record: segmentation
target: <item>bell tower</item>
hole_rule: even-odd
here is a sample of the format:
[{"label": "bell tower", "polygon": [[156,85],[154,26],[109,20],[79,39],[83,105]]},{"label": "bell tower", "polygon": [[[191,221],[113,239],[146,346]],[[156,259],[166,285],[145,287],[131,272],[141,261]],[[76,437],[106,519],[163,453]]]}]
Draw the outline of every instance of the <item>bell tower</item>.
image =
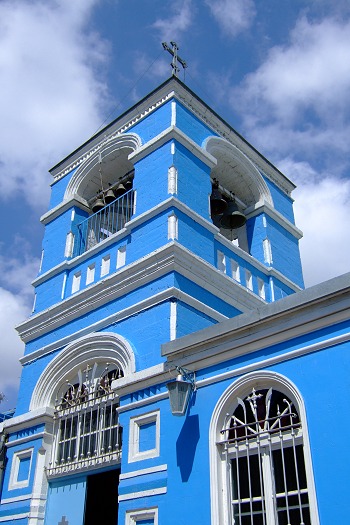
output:
[{"label": "bell tower", "polygon": [[[85,501],[92,489],[92,474],[102,475],[105,470],[116,471],[121,493],[129,479],[122,468],[154,456],[141,446],[134,450],[131,437],[128,451],[125,443],[129,402],[140,406],[152,387],[139,392],[135,386],[139,378],[152,377],[161,372],[165,360],[160,350],[162,344],[258,308],[300,290],[303,284],[298,241],[302,234],[294,224],[292,192],[295,187],[289,180],[184,84],[173,76],[51,169],[52,191],[49,210],[41,219],[45,227],[41,267],[34,284],[36,300],[32,316],[17,328],[26,346],[16,415],[7,429],[20,441],[9,450],[9,462],[17,461],[22,478],[19,485],[9,479],[4,481],[4,497],[28,497],[25,504],[35,523],[55,523],[66,520],[69,524],[82,523]],[[155,409],[139,420],[137,410],[133,416],[135,435],[151,433],[159,422],[159,411]],[[101,437],[112,431],[119,441],[107,446],[92,428],[99,428]],[[151,393],[164,397],[162,384]],[[122,388],[116,398],[112,387],[116,382]],[[12,516],[16,514],[17,500],[13,500]]]}]

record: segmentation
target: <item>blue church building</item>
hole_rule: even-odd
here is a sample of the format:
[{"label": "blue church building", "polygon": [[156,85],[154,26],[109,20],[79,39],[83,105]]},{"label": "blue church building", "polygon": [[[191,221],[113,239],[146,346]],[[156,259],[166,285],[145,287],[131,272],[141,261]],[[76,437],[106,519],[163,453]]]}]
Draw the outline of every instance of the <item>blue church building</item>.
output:
[{"label": "blue church building", "polygon": [[298,242],[302,235],[294,221],[292,191],[296,186],[176,77],[172,77],[51,169],[52,180],[50,210],[40,219],[45,226],[40,272],[33,283],[36,297],[31,317],[16,328],[25,345],[21,383],[15,415],[0,422],[0,525],[329,525],[349,523],[349,454],[345,439],[350,433],[347,399],[350,386],[349,329],[350,273],[304,291]]}]

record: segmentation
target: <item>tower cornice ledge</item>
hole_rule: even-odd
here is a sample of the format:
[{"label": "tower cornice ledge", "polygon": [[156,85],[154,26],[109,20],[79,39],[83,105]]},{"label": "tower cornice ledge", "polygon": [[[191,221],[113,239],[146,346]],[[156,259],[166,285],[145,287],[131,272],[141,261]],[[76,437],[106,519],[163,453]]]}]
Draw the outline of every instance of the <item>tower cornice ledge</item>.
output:
[{"label": "tower cornice ledge", "polygon": [[17,331],[24,342],[30,341],[94,310],[143,286],[172,272],[177,272],[191,280],[228,304],[241,311],[255,310],[260,305],[264,303],[262,299],[251,292],[175,241],[168,244],[106,278],[59,303],[33,316],[16,327]]},{"label": "tower cornice ledge", "polygon": [[132,132],[132,127],[168,101],[175,98],[197,116],[213,133],[227,140],[239,149],[273,182],[285,192],[290,195],[295,188],[294,184],[270,162],[202,100],[177,78],[170,78],[135,105],[92,137],[50,170],[51,175],[53,175],[55,182],[76,168],[90,157],[98,152],[105,142],[124,133]]}]

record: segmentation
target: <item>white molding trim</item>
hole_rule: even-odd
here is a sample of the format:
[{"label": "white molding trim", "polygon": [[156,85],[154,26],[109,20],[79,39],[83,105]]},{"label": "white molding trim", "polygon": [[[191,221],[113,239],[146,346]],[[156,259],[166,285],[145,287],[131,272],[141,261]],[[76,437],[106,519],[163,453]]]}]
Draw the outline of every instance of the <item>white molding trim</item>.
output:
[{"label": "white molding trim", "polygon": [[[244,153],[259,169],[281,189],[289,195],[295,188],[295,185],[220,117],[215,112],[181,84],[174,79],[165,83],[135,106],[105,128],[97,135],[89,140],[60,163],[54,167],[50,171],[54,177],[55,182],[67,174],[97,152],[106,140],[110,140],[125,132],[159,107],[174,98],[191,111],[211,130],[231,143]],[[169,111],[169,122],[171,122],[171,111]]]},{"label": "white molding trim", "polygon": [[[276,278],[295,291],[302,289],[286,277],[277,270],[272,267],[265,265],[240,248],[234,245],[220,233],[218,228],[188,207],[174,196],[167,199],[150,210],[130,220],[123,229],[114,234],[81,255],[72,259],[66,260],[44,273],[40,275],[32,281],[32,286],[37,286],[46,280],[68,269],[72,269],[76,266],[80,265],[96,253],[117,241],[121,241],[130,234],[133,228],[138,227],[169,208],[174,207],[185,214],[209,232],[214,234],[215,238],[233,252],[266,275],[272,275]],[[294,230],[294,236],[298,238],[299,233],[302,235],[301,231],[296,228],[282,216],[276,212],[271,217],[292,234]],[[265,205],[255,209],[256,213],[268,213],[273,209]]]},{"label": "white molding trim", "polygon": [[234,162],[239,164],[241,169],[240,172],[241,177],[245,180],[246,185],[250,190],[255,202],[262,204],[266,202],[272,205],[273,203],[271,193],[265,181],[256,166],[238,147],[222,137],[208,137],[203,143],[203,148],[214,157],[219,164],[221,155],[225,154],[235,161]]},{"label": "white molding trim", "polygon": [[285,229],[292,235],[299,240],[303,237],[303,232],[287,219],[267,202],[266,202],[261,205],[254,206],[254,210],[250,208],[246,210],[245,209],[246,217],[249,218],[265,213],[267,215]]},{"label": "white molding trim", "polygon": [[[46,280],[66,270],[80,265],[96,253],[101,251],[101,249],[113,244],[117,241],[121,241],[130,234],[133,228],[139,227],[144,223],[162,213],[170,208],[174,207],[188,216],[195,222],[209,231],[210,233],[217,234],[220,230],[211,222],[192,210],[175,196],[172,196],[161,203],[141,214],[131,218],[124,228],[94,246],[79,256],[72,259],[65,260],[36,278],[30,283],[35,287]],[[268,269],[253,258],[251,259],[254,261],[266,271]],[[239,247],[238,250],[242,251]]]},{"label": "white molding trim", "polygon": [[[262,360],[257,360],[256,362],[207,378],[196,382],[196,386],[198,389],[214,383],[225,381],[225,380],[236,377],[270,367],[276,364],[293,359],[334,346],[350,341],[350,334],[345,334],[330,339],[319,342],[280,354],[276,356]],[[203,367],[197,363],[198,370]],[[230,357],[226,357],[225,359],[230,359]]]},{"label": "white molding trim", "polygon": [[92,361],[109,362],[121,367],[125,376],[131,375],[135,370],[135,357],[131,346],[126,339],[112,332],[99,332],[80,338],[69,345],[52,360],[43,371],[36,384],[31,399],[30,406],[30,410],[34,410],[42,407],[53,406],[56,394],[64,377],[73,373],[75,369],[81,368]]},{"label": "white molding trim", "polygon": [[70,198],[65,199],[56,206],[41,216],[40,221],[42,224],[46,225],[61,215],[69,209],[73,207],[77,207],[85,211],[89,212],[90,210],[89,206],[87,201],[78,195],[74,195],[69,197]]},{"label": "white molding trim", "polygon": [[76,293],[65,300],[35,315],[20,325],[16,327],[23,341],[27,342],[62,325],[126,294],[172,271],[177,272],[186,277],[240,311],[246,312],[252,309],[257,309],[259,305],[264,304],[261,298],[255,294],[246,292],[246,289],[234,280],[218,271],[209,263],[195,255],[176,241],[172,241],[148,255],[124,267],[117,272],[89,287]]},{"label": "white molding trim", "polygon": [[[199,389],[215,383],[263,369],[285,361],[291,360],[304,355],[315,352],[350,341],[350,333],[349,333],[309,345],[263,360],[258,360],[254,363],[203,379],[196,382],[197,389]],[[165,381],[172,376],[168,376],[174,366],[173,361],[150,368],[134,374],[130,377],[121,385],[113,385],[116,392],[120,397],[135,391],[136,384],[137,390],[141,390]],[[119,406],[117,410],[119,413],[124,412],[148,405],[156,403],[168,397],[168,391],[153,395],[153,396]],[[185,358],[177,359],[175,364],[187,365],[191,365],[194,370],[224,362],[233,356],[220,353],[217,358],[209,363],[205,360],[201,358],[193,359],[189,362]],[[28,413],[21,417],[22,421],[22,428],[26,428],[31,413]],[[264,336],[260,340],[260,348],[265,347]],[[279,340],[282,341],[289,339],[285,336]],[[11,427],[8,423],[6,430]],[[249,353],[256,350],[250,349]],[[331,319],[330,324],[334,324]],[[124,381],[124,377],[120,381]]]},{"label": "white molding trim", "polygon": [[144,475],[167,471],[167,464],[163,464],[157,466],[141,469],[134,471],[123,473],[121,473],[119,479],[121,480],[128,479]]},{"label": "white molding trim", "polygon": [[287,395],[291,397],[296,406],[299,410],[300,418],[302,423],[304,448],[305,465],[309,495],[310,513],[312,520],[312,525],[318,525],[319,521],[314,481],[313,474],[305,408],[302,396],[294,384],[284,376],[275,372],[263,371],[260,371],[247,374],[237,380],[228,387],[223,393],[219,399],[214,409],[210,423],[209,432],[209,452],[210,474],[211,525],[228,525],[228,512],[225,512],[225,496],[227,488],[222,470],[222,459],[218,450],[217,443],[220,439],[220,432],[224,426],[225,420],[230,407],[235,403],[238,392],[241,398],[248,394],[253,385],[256,390],[264,385],[274,386]]},{"label": "white molding trim", "polygon": [[158,525],[158,507],[146,507],[141,509],[129,510],[126,511],[125,520],[125,525],[136,525],[147,520],[153,520],[153,525]]},{"label": "white molding trim", "polygon": [[289,279],[278,270],[270,266],[265,266],[260,262],[248,253],[243,250],[239,247],[234,245],[225,237],[218,231],[215,235],[215,239],[221,244],[225,246],[233,252],[238,256],[263,273],[269,277],[273,277],[293,290],[297,292],[302,290],[302,288]]},{"label": "white molding trim", "polygon": [[225,139],[240,150],[243,153],[258,167],[263,171],[265,175],[281,189],[289,195],[295,189],[295,185],[281,172],[250,144],[221,118],[217,115],[207,106],[194,96],[190,96],[183,88],[175,93],[176,98],[199,118],[208,127],[221,137]]},{"label": "white molding trim", "polygon": [[[34,446],[14,452],[11,465],[9,481],[8,486],[8,491],[22,489],[29,486],[31,473],[33,462],[33,458]],[[29,463],[28,472],[27,478],[23,480],[18,480],[19,471],[20,467],[20,463],[22,459],[29,459]]]},{"label": "white molding trim", "polygon": [[89,177],[92,170],[97,170],[100,155],[102,155],[104,159],[108,159],[108,156],[113,154],[121,149],[126,149],[134,151],[139,149],[141,146],[141,140],[139,136],[134,133],[129,133],[106,138],[104,139],[97,150],[85,159],[85,160],[78,168],[72,176],[66,188],[64,196],[64,201],[79,194],[81,188],[84,183]]},{"label": "white molding trim", "polygon": [[6,522],[10,523],[13,521],[19,520],[20,519],[24,519],[29,517],[29,512],[25,513],[11,515],[0,517],[0,522]]},{"label": "white molding trim", "polygon": [[[151,412],[147,412],[130,418],[129,423],[128,463],[131,463],[157,457],[160,455],[160,410],[158,409]],[[154,423],[155,438],[154,441],[154,447],[144,450],[140,450],[139,446],[140,444],[140,431],[143,425],[146,425],[150,423]]]},{"label": "white molding trim", "polygon": [[242,345],[253,350],[252,343],[259,341],[257,348],[262,348],[262,344],[266,345],[273,344],[342,322],[349,319],[349,296],[350,290],[349,283],[350,273],[292,295],[273,303],[267,304],[262,308],[235,317],[224,322],[183,337],[178,340],[162,344],[162,355],[169,356],[192,354],[195,362],[198,358],[196,354],[200,353],[202,357],[206,355],[206,350],[215,346],[217,353],[234,350]]},{"label": "white molding trim", "polygon": [[[163,145],[171,140],[175,140],[181,144],[205,164],[211,168],[215,167],[217,163],[216,158],[204,149],[201,147],[177,127],[171,125],[155,137],[146,143],[141,147],[129,155],[128,159],[136,163]],[[261,177],[260,172],[259,175]]]},{"label": "white molding trim", "polygon": [[[349,319],[349,311],[338,314],[326,316],[321,319],[310,320],[304,319],[298,324],[291,323],[287,326],[283,326],[283,319],[280,323],[281,329],[279,332],[277,326],[268,326],[258,323],[256,328],[248,329],[249,324],[244,330],[232,330],[231,334],[223,340],[212,338],[206,340],[203,335],[203,345],[189,345],[168,354],[168,366],[172,367],[174,362],[178,362],[178,355],[181,356],[181,366],[189,366],[193,364],[197,367],[202,368],[216,365],[226,360],[253,353],[260,350],[300,336]],[[329,346],[333,346],[346,342],[350,339],[350,334],[344,334],[313,344],[305,346],[290,352],[292,358],[299,355],[324,349]],[[215,353],[213,353],[213,347],[215,347]],[[280,359],[279,355],[276,359]]]},{"label": "white molding trim", "polygon": [[14,502],[30,500],[32,498],[32,494],[26,494],[24,495],[1,499],[0,502],[1,504],[5,504],[14,503]]},{"label": "white molding trim", "polygon": [[[4,424],[3,430],[10,434],[25,429],[36,426],[40,424],[52,423],[52,420],[54,413],[53,409],[49,407],[46,407],[35,410],[19,415],[5,421]],[[32,439],[35,440],[36,438],[36,434],[32,434]],[[9,446],[8,442],[5,446]]]},{"label": "white molding trim", "polygon": [[141,104],[138,104],[134,111],[129,111],[110,125],[105,127],[100,134],[90,139],[79,148],[60,163],[52,168],[50,172],[54,177],[54,183],[69,173],[100,150],[104,143],[124,135],[126,131],[136,124],[169,100],[174,97],[174,91],[164,91],[163,95],[159,92],[155,93]]},{"label": "white molding trim", "polygon": [[87,335],[101,330],[124,319],[137,314],[155,306],[163,302],[174,298],[196,309],[220,323],[228,317],[221,314],[204,303],[192,297],[176,288],[169,288],[153,296],[148,298],[109,316],[67,336],[57,340],[22,357],[20,361],[22,365],[27,364],[45,355],[52,353],[77,339]]},{"label": "white molding trim", "polygon": [[[278,355],[264,360],[257,360],[256,362],[218,374],[209,377],[205,379],[196,381],[196,388],[200,389],[210,385],[247,374],[252,373],[295,358],[315,352],[350,341],[350,334],[344,334],[344,335],[320,342],[287,352]],[[122,405],[117,408],[118,412],[123,412],[127,411],[160,401],[168,397],[168,392],[163,392],[141,400]],[[231,356],[221,357],[210,363],[199,360],[188,363],[185,359],[177,360],[175,364],[182,365],[180,366],[189,364],[193,370],[198,370],[229,360]],[[150,378],[138,381],[137,382],[138,389],[142,389],[155,384],[166,381],[166,371],[159,373],[159,377],[153,377],[152,383]],[[121,396],[135,391],[135,381],[131,381],[128,385],[117,391]],[[168,373],[175,366],[168,361],[167,366],[169,366]]]},{"label": "white molding trim", "polygon": [[167,492],[167,487],[159,487],[161,488],[156,488],[147,490],[120,495],[119,494],[118,500],[119,502],[134,499],[148,497],[157,495],[166,494]]},{"label": "white molding trim", "polygon": [[[144,398],[144,399],[128,403],[129,404],[119,406],[117,410],[119,414],[120,413],[124,412],[152,404],[162,400],[168,398],[168,392],[164,392],[159,394],[156,394],[148,398]],[[123,393],[120,395],[124,395],[124,393],[129,393],[135,391],[135,385],[134,383],[127,388],[123,389]],[[139,390],[147,387],[140,384],[137,389]]]}]

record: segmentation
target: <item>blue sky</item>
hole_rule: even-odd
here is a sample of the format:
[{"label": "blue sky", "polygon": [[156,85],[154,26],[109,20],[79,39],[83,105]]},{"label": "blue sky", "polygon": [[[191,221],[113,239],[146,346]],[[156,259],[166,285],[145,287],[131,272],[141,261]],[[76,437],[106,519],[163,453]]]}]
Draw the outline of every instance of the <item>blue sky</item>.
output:
[{"label": "blue sky", "polygon": [[12,328],[30,314],[33,298],[31,283],[38,270],[43,230],[38,218],[47,210],[50,178],[47,170],[106,124],[170,76],[170,56],[162,49],[161,42],[175,40],[180,47],[179,54],[188,64],[185,80],[187,85],[299,186],[294,193],[297,226],[305,232],[301,245],[305,282],[309,286],[348,271],[350,250],[349,216],[350,188],[350,111],[348,102],[350,90],[350,1],[341,0],[158,0],[1,0],[0,5],[0,221],[0,328],[2,336],[0,347],[0,389],[7,397],[1,408],[14,407],[20,370],[17,361],[23,353],[23,345]]}]

